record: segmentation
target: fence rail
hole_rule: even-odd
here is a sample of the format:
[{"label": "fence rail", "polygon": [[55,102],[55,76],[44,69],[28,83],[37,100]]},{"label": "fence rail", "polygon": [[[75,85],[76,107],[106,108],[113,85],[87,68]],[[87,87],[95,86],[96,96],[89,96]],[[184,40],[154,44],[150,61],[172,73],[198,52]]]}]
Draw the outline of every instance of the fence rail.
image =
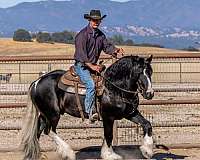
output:
[{"label": "fence rail", "polygon": [[[186,88],[188,89],[182,88],[162,88],[158,89],[154,89],[154,92],[184,92],[188,91],[186,92],[191,92],[200,91],[200,88]],[[27,95],[27,91],[23,90],[25,91],[0,91],[0,95]]]},{"label": "fence rail", "polygon": [[[37,61],[60,60],[72,60],[75,58],[71,55],[55,55],[57,56],[51,55],[47,55],[49,56],[0,56],[0,61],[33,61]],[[161,52],[153,54],[153,58],[156,59],[160,59],[165,58],[163,59],[169,58],[173,58],[171,59],[178,58],[200,58],[200,52],[167,52],[169,53],[164,52]],[[147,54],[141,53],[137,53],[139,54],[126,54],[129,55],[137,55],[148,56],[152,53]],[[104,59],[110,59],[111,57],[112,56],[105,55],[101,55],[101,58]]]},{"label": "fence rail", "polygon": [[[0,56],[0,75],[5,75],[11,72],[12,76],[9,83],[29,83],[37,78],[40,72],[43,71],[49,72],[56,69],[68,69],[69,66],[75,62],[72,56],[67,56],[60,55],[56,56]],[[156,83],[191,83],[200,82],[200,79],[196,77],[200,76],[200,53],[190,53],[181,52],[177,53],[163,53],[155,54],[153,60],[153,68],[154,72],[153,77],[153,81]],[[106,55],[101,56],[101,58],[108,65],[116,60]],[[142,55],[146,57],[148,55]]]},{"label": "fence rail", "polygon": [[[181,104],[200,104],[200,99],[184,99],[180,100],[141,100],[139,104],[142,105],[166,105]],[[0,103],[0,108],[24,108],[28,105],[25,103]]]}]

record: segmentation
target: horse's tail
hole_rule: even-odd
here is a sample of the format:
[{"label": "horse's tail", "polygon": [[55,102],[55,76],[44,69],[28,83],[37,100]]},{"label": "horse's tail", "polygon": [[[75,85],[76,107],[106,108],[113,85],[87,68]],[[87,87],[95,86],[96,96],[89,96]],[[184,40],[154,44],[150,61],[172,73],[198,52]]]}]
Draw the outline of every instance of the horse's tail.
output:
[{"label": "horse's tail", "polygon": [[28,93],[28,98],[27,111],[23,121],[21,133],[22,138],[21,141],[21,146],[24,153],[24,160],[35,160],[39,158],[40,154],[40,148],[37,136],[38,128],[38,111],[36,107],[32,102],[30,93],[33,86],[34,86],[34,82],[30,87]]}]

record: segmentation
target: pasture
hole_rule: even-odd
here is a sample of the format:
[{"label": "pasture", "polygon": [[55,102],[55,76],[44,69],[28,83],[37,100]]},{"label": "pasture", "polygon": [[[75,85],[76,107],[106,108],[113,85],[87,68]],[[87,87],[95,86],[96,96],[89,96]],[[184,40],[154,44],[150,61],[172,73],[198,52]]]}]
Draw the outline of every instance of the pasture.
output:
[{"label": "pasture", "polygon": [[[27,99],[26,92],[30,83],[38,77],[41,71],[49,71],[57,69],[67,69],[73,62],[73,58],[69,58],[73,55],[74,50],[73,45],[59,44],[40,44],[36,42],[15,42],[9,39],[0,39],[0,56],[4,56],[0,63],[0,74],[5,75],[12,72],[12,76],[8,84],[2,80],[0,82],[0,106],[6,105],[26,103]],[[128,47],[124,47],[126,53],[141,55],[146,55],[153,54],[158,57],[153,60],[153,67],[154,71],[153,80],[153,85],[156,90],[154,100],[165,100],[168,102],[172,100],[199,100],[200,96],[200,80],[199,76],[200,72],[199,62],[200,58],[199,53],[190,53],[190,57],[173,58],[168,55],[189,55],[186,52],[168,49],[145,47]],[[186,104],[159,104],[141,105],[140,108],[146,118],[151,121],[153,127],[155,142],[159,144],[164,144],[168,146],[177,146],[181,143],[186,149],[188,145],[198,146],[200,134],[200,114],[199,103],[195,104],[188,103]],[[80,119],[76,120],[70,116],[64,115],[59,125],[59,134],[69,143],[75,148],[86,148],[90,146],[99,146],[102,142],[102,128],[101,123],[96,126],[85,126]],[[1,139],[0,148],[7,148],[7,151],[13,147],[13,144],[18,144],[20,127],[22,122],[22,117],[25,112],[25,108],[0,108],[0,134],[3,139]],[[121,121],[118,125],[117,134],[118,138],[116,143],[118,146],[125,145],[139,145],[142,139],[141,130],[139,126],[131,124],[125,121]],[[200,157],[198,148],[190,150],[174,149],[170,150],[172,154],[168,154],[160,150],[156,150],[155,159],[160,157],[181,159],[189,155],[188,159]],[[77,154],[84,157],[88,153],[95,156],[86,158],[98,158],[99,148],[95,149],[89,148],[88,152],[78,150]],[[20,154],[16,154],[11,152],[5,153],[1,151],[0,156],[4,157],[4,160],[20,158]],[[47,139],[43,135],[42,144],[42,148],[48,150],[54,150],[52,142]],[[56,153],[50,152],[47,156],[51,159]],[[133,153],[129,148],[125,157]],[[42,56],[47,60],[42,60],[41,57],[33,57],[35,56]],[[110,64],[113,60],[108,60],[106,65]],[[28,57],[30,61],[24,60]],[[60,57],[60,60],[55,60],[56,58]],[[168,58],[158,58],[168,56]],[[127,149],[122,148],[123,152]],[[169,91],[169,88],[174,91]],[[13,58],[12,56],[18,56]]]}]

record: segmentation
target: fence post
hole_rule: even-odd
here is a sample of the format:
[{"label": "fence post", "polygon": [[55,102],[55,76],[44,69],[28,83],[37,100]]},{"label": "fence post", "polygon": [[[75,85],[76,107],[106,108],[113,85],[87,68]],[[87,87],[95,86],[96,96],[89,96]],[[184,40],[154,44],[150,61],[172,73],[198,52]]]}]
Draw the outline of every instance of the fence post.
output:
[{"label": "fence post", "polygon": [[116,146],[118,145],[118,124],[117,120],[114,121],[113,130],[113,145]]},{"label": "fence post", "polygon": [[180,61],[180,83],[182,83],[182,63]]},{"label": "fence post", "polygon": [[49,73],[52,69],[51,65],[52,64],[48,63],[48,71]]},{"label": "fence post", "polygon": [[21,62],[19,62],[19,83],[21,83]]}]

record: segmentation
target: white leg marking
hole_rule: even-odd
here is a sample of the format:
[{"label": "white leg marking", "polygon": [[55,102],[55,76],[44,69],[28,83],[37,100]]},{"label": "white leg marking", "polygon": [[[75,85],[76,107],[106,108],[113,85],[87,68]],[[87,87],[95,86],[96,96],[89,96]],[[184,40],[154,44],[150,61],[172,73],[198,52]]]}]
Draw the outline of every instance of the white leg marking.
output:
[{"label": "white leg marking", "polygon": [[151,158],[153,155],[153,140],[152,136],[150,137],[146,134],[143,141],[143,144],[140,148],[140,149],[142,153],[145,158]]},{"label": "white leg marking", "polygon": [[51,131],[49,134],[49,138],[50,136],[56,144],[57,145],[56,148],[57,146],[56,152],[61,155],[62,159],[64,159],[68,158],[70,160],[74,160],[76,159],[75,154],[71,147],[65,142],[55,133]]},{"label": "white leg marking", "polygon": [[120,160],[123,158],[121,156],[117,154],[113,151],[112,146],[110,147],[108,147],[105,138],[102,145],[101,154],[101,158],[107,160]]}]

